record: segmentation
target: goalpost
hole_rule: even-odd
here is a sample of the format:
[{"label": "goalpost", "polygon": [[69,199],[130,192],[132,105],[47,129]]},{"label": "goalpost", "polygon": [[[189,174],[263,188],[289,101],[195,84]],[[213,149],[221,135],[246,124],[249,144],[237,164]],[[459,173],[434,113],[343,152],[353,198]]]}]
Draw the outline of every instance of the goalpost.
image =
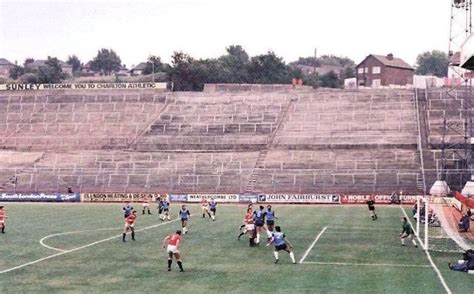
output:
[{"label": "goalpost", "polygon": [[419,196],[417,199],[416,213],[412,216],[416,221],[414,229],[416,235],[419,243],[424,250],[447,252],[460,252],[472,248],[458,232],[456,226],[450,223],[451,216],[446,214],[445,208],[447,204],[443,198],[430,196]]}]

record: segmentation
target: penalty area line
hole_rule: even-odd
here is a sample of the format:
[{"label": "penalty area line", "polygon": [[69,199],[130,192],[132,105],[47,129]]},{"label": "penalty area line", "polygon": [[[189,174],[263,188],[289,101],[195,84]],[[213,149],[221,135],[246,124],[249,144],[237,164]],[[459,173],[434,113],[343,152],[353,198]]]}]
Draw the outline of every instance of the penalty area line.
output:
[{"label": "penalty area line", "polygon": [[356,227],[346,226],[348,227],[340,226],[328,226],[329,229],[332,229],[345,231],[360,230],[385,230],[383,231],[390,230],[394,230],[398,231],[400,230],[392,227],[368,227],[370,226],[363,227]]},{"label": "penalty area line", "polygon": [[[72,249],[59,252],[39,259],[19,265],[5,270],[0,271],[0,274],[8,273],[25,267],[39,263],[43,261],[51,259],[60,256],[77,251],[96,245],[105,242],[122,237],[122,233],[114,236],[97,241],[81,246]],[[142,228],[134,231],[137,232],[144,231],[150,229],[158,227],[180,220],[179,218],[163,223],[161,223]]]},{"label": "penalty area line", "polygon": [[[432,267],[438,276],[438,277],[447,293],[450,294],[452,293],[440,271],[436,265],[433,261],[429,252],[428,248],[424,248],[424,250],[429,261]],[[400,208],[408,221],[413,230],[413,225],[404,208],[400,205]],[[419,236],[419,234],[415,234],[417,239],[422,246],[420,247],[425,247],[426,244],[422,245],[423,244]]]},{"label": "penalty area line", "polygon": [[325,231],[326,231],[327,227],[324,227],[319,234],[318,234],[313,242],[301,258],[299,262],[301,264],[315,245]]},{"label": "penalty area line", "polygon": [[399,264],[395,264],[375,263],[357,263],[337,262],[318,262],[308,261],[306,262],[301,263],[304,264],[308,264],[327,265],[331,265],[352,266],[372,266],[393,267],[407,267],[426,268],[431,268],[431,266],[429,265],[415,265]]}]

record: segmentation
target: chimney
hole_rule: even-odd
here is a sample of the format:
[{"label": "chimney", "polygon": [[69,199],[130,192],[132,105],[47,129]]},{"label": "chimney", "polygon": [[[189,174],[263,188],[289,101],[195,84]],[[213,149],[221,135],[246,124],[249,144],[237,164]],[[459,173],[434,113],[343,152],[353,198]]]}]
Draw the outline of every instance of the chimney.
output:
[{"label": "chimney", "polygon": [[388,53],[390,54],[387,54],[387,59],[389,60],[393,60],[393,58],[394,58],[392,53]]}]

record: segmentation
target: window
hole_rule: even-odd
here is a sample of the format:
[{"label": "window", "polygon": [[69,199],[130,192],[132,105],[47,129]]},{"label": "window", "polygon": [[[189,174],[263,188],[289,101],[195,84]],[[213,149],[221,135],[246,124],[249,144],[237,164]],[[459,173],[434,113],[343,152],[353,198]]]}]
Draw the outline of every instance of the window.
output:
[{"label": "window", "polygon": [[372,74],[380,74],[381,72],[381,68],[379,67],[372,67]]},{"label": "window", "polygon": [[365,67],[365,73],[369,73],[369,68],[367,67]]},{"label": "window", "polygon": [[364,68],[358,68],[358,72],[359,74],[363,74],[364,72]]}]

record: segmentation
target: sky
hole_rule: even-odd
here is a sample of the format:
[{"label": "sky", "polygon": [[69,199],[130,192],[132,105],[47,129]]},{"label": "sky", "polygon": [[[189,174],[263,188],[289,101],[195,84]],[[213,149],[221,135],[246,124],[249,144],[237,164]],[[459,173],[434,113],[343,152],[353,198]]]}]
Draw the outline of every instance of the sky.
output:
[{"label": "sky", "polygon": [[450,8],[450,0],[291,0],[233,0],[35,0],[0,0],[0,57],[21,63],[28,57],[43,59],[50,55],[66,61],[69,55],[76,55],[85,63],[93,58],[100,48],[110,48],[117,52],[123,63],[130,67],[146,60],[149,55],[158,55],[167,63],[174,51],[182,51],[196,58],[216,57],[225,54],[225,48],[234,44],[242,45],[251,57],[271,50],[288,62],[296,60],[300,57],[313,56],[316,47],[318,55],[331,54],[349,57],[357,63],[369,54],[393,54],[414,65],[418,54],[435,49],[448,51]]}]

